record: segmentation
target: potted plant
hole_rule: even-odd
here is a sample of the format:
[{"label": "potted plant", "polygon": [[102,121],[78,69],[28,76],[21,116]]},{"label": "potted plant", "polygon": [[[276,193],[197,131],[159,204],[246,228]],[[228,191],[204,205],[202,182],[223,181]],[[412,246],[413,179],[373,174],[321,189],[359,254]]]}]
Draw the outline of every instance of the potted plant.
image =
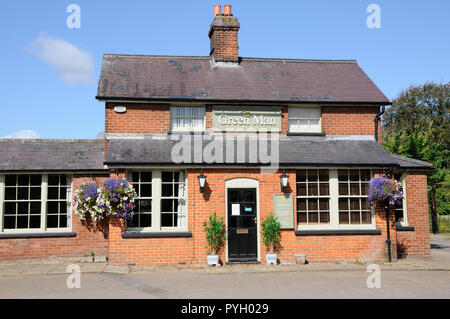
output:
[{"label": "potted plant", "polygon": [[203,225],[206,235],[207,245],[204,246],[208,249],[208,255],[207,257],[208,265],[219,265],[219,255],[221,251],[225,244],[226,234],[226,229],[225,224],[223,218],[219,218],[216,213],[216,212],[210,216],[208,221],[205,221]]},{"label": "potted plant", "polygon": [[278,256],[277,252],[281,247],[280,243],[281,237],[281,226],[277,218],[272,214],[265,218],[265,219],[262,223],[262,233],[263,241],[267,248],[268,253],[266,253],[266,264],[277,264]]}]

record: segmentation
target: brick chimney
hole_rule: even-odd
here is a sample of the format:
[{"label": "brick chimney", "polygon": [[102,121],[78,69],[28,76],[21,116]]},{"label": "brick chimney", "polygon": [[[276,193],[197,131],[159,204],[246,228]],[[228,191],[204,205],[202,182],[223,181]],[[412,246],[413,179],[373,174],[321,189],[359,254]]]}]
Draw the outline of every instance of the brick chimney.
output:
[{"label": "brick chimney", "polygon": [[241,28],[237,18],[232,15],[230,5],[224,6],[224,13],[221,12],[221,6],[216,5],[214,8],[214,18],[209,31],[209,36],[211,40],[210,54],[214,59],[215,62],[233,62],[237,63],[239,59],[238,31]]}]

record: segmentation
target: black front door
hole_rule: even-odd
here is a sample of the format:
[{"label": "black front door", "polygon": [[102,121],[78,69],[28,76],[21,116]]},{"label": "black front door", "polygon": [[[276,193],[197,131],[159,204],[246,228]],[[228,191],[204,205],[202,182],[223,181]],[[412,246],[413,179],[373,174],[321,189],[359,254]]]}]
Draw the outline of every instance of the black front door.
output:
[{"label": "black front door", "polygon": [[228,189],[228,262],[246,262],[257,261],[257,208],[256,189]]}]

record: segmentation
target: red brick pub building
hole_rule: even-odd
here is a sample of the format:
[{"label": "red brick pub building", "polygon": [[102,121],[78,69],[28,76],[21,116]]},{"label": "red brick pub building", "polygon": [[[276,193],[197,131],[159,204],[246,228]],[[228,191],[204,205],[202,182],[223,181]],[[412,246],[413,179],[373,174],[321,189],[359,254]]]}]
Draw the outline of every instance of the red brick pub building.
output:
[{"label": "red brick pub building", "polygon": [[[283,228],[279,258],[282,263],[294,262],[296,254],[306,254],[309,261],[362,260],[386,259],[386,216],[381,207],[370,207],[367,198],[369,181],[374,176],[391,171],[402,185],[406,195],[402,205],[391,207],[390,233],[393,258],[430,255],[427,194],[427,173],[431,167],[429,163],[390,154],[382,148],[380,119],[384,108],[391,103],[354,60],[303,60],[276,58],[247,58],[238,56],[238,33],[241,25],[228,7],[215,6],[214,18],[209,30],[210,52],[209,56],[192,56],[104,55],[97,97],[105,106],[105,140],[0,140],[0,260],[29,259],[56,257],[81,257],[92,250],[98,256],[108,256],[110,264],[146,266],[156,265],[205,264],[207,252],[203,223],[214,212],[225,219],[228,237],[220,259],[226,263],[251,263],[264,262],[265,249],[260,232],[262,220],[272,212],[279,217]],[[111,221],[108,225],[82,224],[74,211],[73,193],[83,183],[102,183],[106,178],[125,177],[132,181],[138,193],[134,215],[126,221]],[[287,187],[281,188],[280,177],[284,173],[289,177]],[[204,189],[200,189],[198,178],[202,174],[207,177]]]}]

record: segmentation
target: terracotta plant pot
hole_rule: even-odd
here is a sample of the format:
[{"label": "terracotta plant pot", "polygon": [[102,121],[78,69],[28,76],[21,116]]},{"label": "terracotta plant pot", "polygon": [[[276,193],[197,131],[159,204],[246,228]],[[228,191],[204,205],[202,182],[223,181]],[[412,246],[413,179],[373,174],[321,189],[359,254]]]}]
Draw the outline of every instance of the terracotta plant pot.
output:
[{"label": "terracotta plant pot", "polygon": [[295,254],[296,264],[306,264],[306,254]]}]

